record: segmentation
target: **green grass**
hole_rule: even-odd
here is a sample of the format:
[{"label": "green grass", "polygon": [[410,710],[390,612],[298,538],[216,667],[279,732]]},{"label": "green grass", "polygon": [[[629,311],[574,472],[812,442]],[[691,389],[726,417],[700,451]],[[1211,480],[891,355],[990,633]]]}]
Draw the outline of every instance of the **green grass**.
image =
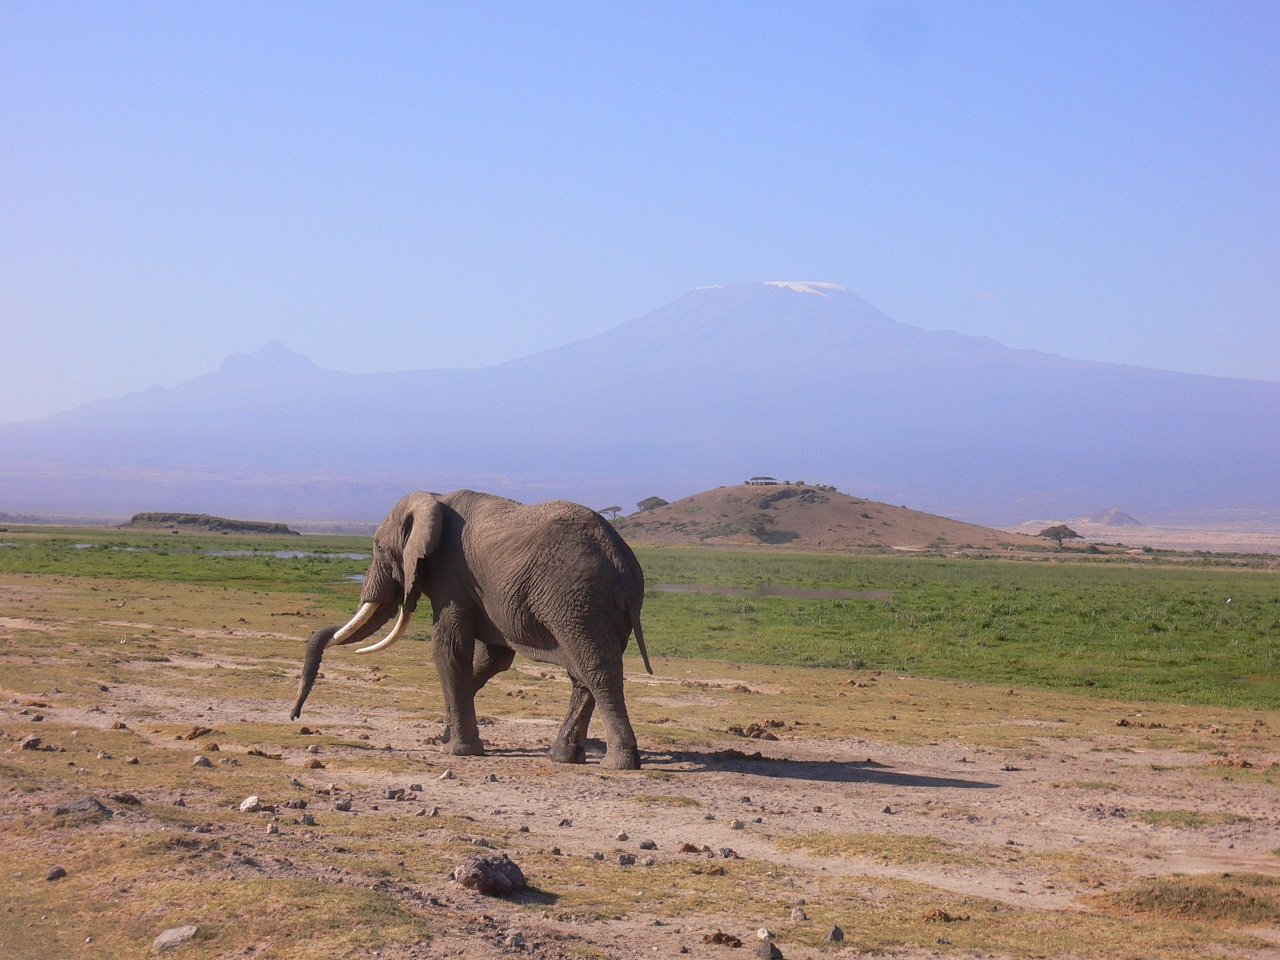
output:
[{"label": "green grass", "polygon": [[[649,650],[655,656],[791,665],[878,668],[928,677],[1073,690],[1107,697],[1280,709],[1280,577],[1264,570],[1184,563],[1124,563],[1110,559],[1040,560],[778,553],[681,548],[638,547],[648,583],[703,582],[747,587],[763,583],[821,588],[890,590],[890,602],[662,593],[651,589],[645,600],[644,618]],[[348,578],[367,569],[367,561],[332,557],[212,556],[212,550],[306,550],[320,553],[369,552],[370,538],[353,536],[270,537],[140,533],[111,530],[13,530],[0,537],[18,546],[0,547],[0,572],[214,585],[308,594],[339,616],[353,610],[360,587]]]},{"label": "green grass", "polygon": [[1149,810],[1140,812],[1137,818],[1146,823],[1158,826],[1167,826],[1184,829],[1197,829],[1205,826],[1237,824],[1251,822],[1250,816],[1220,812],[1203,813],[1196,811],[1177,809],[1170,810]]}]

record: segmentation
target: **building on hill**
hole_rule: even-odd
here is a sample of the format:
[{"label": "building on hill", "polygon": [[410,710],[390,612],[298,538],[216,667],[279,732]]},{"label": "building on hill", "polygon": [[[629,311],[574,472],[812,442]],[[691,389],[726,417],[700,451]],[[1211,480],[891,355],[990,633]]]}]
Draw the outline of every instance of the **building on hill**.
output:
[{"label": "building on hill", "polygon": [[764,476],[756,476],[745,481],[745,485],[779,485],[780,481],[772,477]]}]

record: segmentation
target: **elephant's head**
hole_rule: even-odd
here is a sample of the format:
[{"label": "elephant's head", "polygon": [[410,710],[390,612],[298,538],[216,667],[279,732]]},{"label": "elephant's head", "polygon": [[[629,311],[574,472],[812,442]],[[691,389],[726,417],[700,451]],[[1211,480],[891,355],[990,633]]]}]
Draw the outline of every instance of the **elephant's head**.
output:
[{"label": "elephant's head", "polygon": [[380,650],[398,641],[407,629],[423,589],[424,563],[439,543],[443,525],[442,507],[434,495],[418,491],[402,498],[374,534],[373,556],[361,593],[361,605],[351,620],[340,628],[322,628],[312,636],[307,646],[298,694],[291,716],[297,718],[315,680],[324,650],[329,646],[356,643],[367,638],[399,611],[394,627],[383,640],[357,650],[360,654]]}]

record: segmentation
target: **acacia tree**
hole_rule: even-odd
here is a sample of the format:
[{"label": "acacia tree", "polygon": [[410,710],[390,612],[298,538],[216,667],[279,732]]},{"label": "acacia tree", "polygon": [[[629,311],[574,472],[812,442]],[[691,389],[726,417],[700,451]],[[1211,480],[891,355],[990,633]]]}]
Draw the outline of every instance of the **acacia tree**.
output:
[{"label": "acacia tree", "polygon": [[668,505],[668,501],[656,496],[650,496],[637,503],[637,506],[641,512],[652,510],[664,506]]},{"label": "acacia tree", "polygon": [[599,512],[600,514],[611,520],[617,517],[621,512],[623,508],[619,505],[604,507]]},{"label": "acacia tree", "polygon": [[1059,549],[1062,549],[1064,540],[1073,539],[1080,539],[1081,536],[1064,523],[1043,529],[1038,535],[1040,537],[1051,539],[1057,542]]}]

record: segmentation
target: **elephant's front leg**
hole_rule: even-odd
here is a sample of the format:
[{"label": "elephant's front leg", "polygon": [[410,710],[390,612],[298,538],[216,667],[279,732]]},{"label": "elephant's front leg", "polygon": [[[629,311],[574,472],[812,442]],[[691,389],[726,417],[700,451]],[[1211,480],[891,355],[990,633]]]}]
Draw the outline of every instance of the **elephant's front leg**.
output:
[{"label": "elephant's front leg", "polygon": [[485,754],[475,716],[473,661],[475,650],[474,621],[470,615],[456,604],[449,604],[437,618],[433,632],[433,659],[441,682],[447,717],[447,735],[444,739],[443,753],[461,756],[477,756]]},{"label": "elephant's front leg", "polygon": [[572,682],[571,702],[564,721],[555,741],[548,752],[548,758],[554,762],[585,764],[585,743],[591,718],[595,707],[595,699],[586,686],[579,679],[571,678]]}]

